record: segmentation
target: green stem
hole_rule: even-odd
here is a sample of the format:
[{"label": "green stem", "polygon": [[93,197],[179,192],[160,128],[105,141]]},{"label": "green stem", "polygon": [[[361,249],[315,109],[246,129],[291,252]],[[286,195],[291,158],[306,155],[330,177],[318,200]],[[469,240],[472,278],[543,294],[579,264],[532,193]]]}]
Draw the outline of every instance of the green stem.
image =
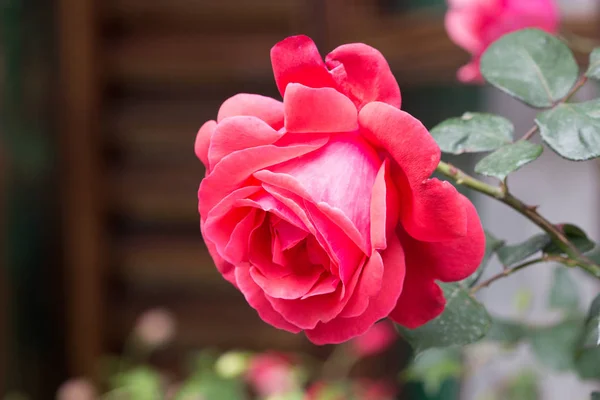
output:
[{"label": "green stem", "polygon": [[511,275],[518,271],[527,267],[533,265],[546,261],[544,258],[538,258],[523,263],[516,266],[512,268],[505,269],[501,272],[482,282],[473,287],[469,293],[474,294],[483,288],[488,286],[497,280]]},{"label": "green stem", "polygon": [[527,205],[515,197],[506,190],[504,186],[498,187],[487,184],[472,177],[455,167],[445,162],[440,162],[436,170],[451,179],[457,184],[465,186],[498,200],[507,205],[526,217],[547,233],[555,244],[568,256],[572,264],[580,267],[593,276],[600,279],[600,265],[596,264],[583,255],[577,248],[564,234],[561,230],[537,212],[537,207]]}]

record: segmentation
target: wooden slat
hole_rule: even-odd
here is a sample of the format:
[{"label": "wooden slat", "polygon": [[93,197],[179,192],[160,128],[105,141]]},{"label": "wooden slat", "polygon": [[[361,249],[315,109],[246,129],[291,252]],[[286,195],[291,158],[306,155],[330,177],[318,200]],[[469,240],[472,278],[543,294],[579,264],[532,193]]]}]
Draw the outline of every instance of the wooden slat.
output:
[{"label": "wooden slat", "polygon": [[106,47],[105,52],[108,77],[118,82],[155,84],[159,83],[184,85],[236,81],[240,82],[256,80],[273,81],[269,54],[271,47],[277,42],[282,39],[282,35],[266,34],[248,35],[241,41],[239,35],[218,35],[185,33],[160,35],[150,33],[146,35],[137,35],[125,36]]},{"label": "wooden slat", "polygon": [[263,31],[288,31],[303,14],[302,1],[294,0],[255,0],[251,1],[243,0],[198,1],[193,0],[114,0],[107,2],[106,13],[107,22],[115,22],[132,28],[161,29],[210,32],[221,31],[248,31],[252,32]]},{"label": "wooden slat", "polygon": [[192,159],[189,164],[184,164],[179,168],[157,168],[150,170],[133,169],[125,171],[118,171],[111,180],[109,204],[112,213],[131,221],[147,224],[172,225],[193,225],[198,223],[197,198],[197,193],[200,182],[205,173],[200,161]]},{"label": "wooden slat", "polygon": [[59,0],[57,4],[60,85],[56,85],[60,95],[60,107],[56,109],[60,116],[60,143],[62,166],[60,177],[63,184],[62,209],[64,233],[65,270],[67,297],[67,336],[65,340],[67,347],[68,372],[70,376],[93,375],[96,370],[97,357],[101,354],[103,327],[103,291],[104,239],[102,229],[102,206],[99,194],[103,192],[101,171],[99,171],[97,135],[99,97],[96,50],[96,12],[93,0]]},{"label": "wooden slat", "polygon": [[299,350],[303,348],[311,347],[304,335],[297,335],[276,329],[258,318],[257,312],[248,305],[241,294],[234,290],[229,295],[204,297],[200,291],[195,295],[178,295],[174,294],[166,296],[146,295],[139,292],[134,293],[135,297],[119,299],[111,304],[115,321],[108,332],[114,343],[121,343],[133,327],[136,319],[143,311],[155,307],[164,307],[173,312],[178,326],[176,339],[173,346],[183,352],[204,347],[255,349]]},{"label": "wooden slat", "polygon": [[117,277],[125,282],[131,287],[141,287],[157,291],[163,291],[172,290],[176,292],[180,290],[205,291],[212,293],[226,292],[233,288],[218,272],[205,246],[199,232],[197,236],[157,235],[145,235],[117,240],[115,244],[115,273]]}]

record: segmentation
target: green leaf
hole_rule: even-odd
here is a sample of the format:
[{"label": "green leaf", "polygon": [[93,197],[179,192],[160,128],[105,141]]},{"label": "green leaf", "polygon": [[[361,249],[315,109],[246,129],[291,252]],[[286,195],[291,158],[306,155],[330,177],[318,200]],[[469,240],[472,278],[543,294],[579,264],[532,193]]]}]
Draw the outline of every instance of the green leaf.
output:
[{"label": "green leaf", "polygon": [[[595,243],[590,240],[582,229],[574,225],[570,224],[564,224],[561,228],[562,231],[569,240],[576,246],[578,250],[584,253],[591,250],[595,247]],[[551,243],[544,248],[544,252],[550,254],[561,254],[562,250],[558,246],[553,243]]]},{"label": "green leaf", "polygon": [[545,248],[551,241],[550,237],[546,234],[538,234],[528,239],[524,242],[515,245],[503,246],[497,252],[499,258],[502,264],[506,266],[510,266],[531,256]]},{"label": "green leaf", "polygon": [[488,264],[491,258],[498,248],[504,245],[504,241],[496,238],[490,233],[486,231],[485,234],[486,241],[485,248],[485,253],[481,263],[475,272],[461,282],[464,286],[470,287],[478,281]]},{"label": "green leaf", "polygon": [[444,312],[435,319],[416,329],[410,329],[397,325],[398,331],[417,353],[432,348],[466,345],[477,341],[485,335],[491,326],[491,319],[485,308],[470,295],[466,290],[456,283],[440,283],[447,302]]},{"label": "green leaf", "polygon": [[540,129],[540,133],[544,141],[559,155],[570,160],[581,161],[591,159],[600,156],[600,98],[591,101],[579,103],[563,103],[550,110],[538,114],[535,121]]},{"label": "green leaf", "polygon": [[530,332],[529,327],[517,322],[497,318],[493,318],[491,327],[486,337],[487,340],[499,342],[506,344],[515,344],[524,339],[528,336]]},{"label": "green leaf", "polygon": [[512,96],[517,98],[534,107],[549,107],[568,94],[578,78],[578,67],[572,53],[566,45],[556,37],[537,29],[526,29],[505,35],[491,45],[483,55],[481,59],[481,72],[487,81]]},{"label": "green leaf", "polygon": [[532,349],[541,364],[557,371],[565,371],[574,368],[574,356],[577,343],[579,337],[581,324],[577,321],[571,320],[567,320],[551,327],[537,328],[531,336],[531,343]]},{"label": "green leaf", "polygon": [[467,112],[461,117],[448,119],[435,127],[431,130],[431,134],[443,152],[447,153],[458,154],[476,152],[490,151],[512,142],[514,127],[510,121],[502,117],[490,114],[480,113],[473,113]]},{"label": "green leaf", "polygon": [[535,160],[542,154],[543,146],[526,141],[518,141],[518,142],[504,146],[484,158],[477,163],[475,167],[475,171],[480,174],[497,178],[501,180],[505,179],[507,175],[519,169],[523,166]]},{"label": "green leaf", "polygon": [[444,349],[429,349],[419,354],[402,374],[403,378],[408,381],[417,381],[422,382],[425,392],[431,397],[436,396],[440,391],[444,382],[450,379],[456,379],[460,378],[463,368],[459,350],[452,348],[446,348]]},{"label": "green leaf", "polygon": [[569,275],[569,271],[563,266],[555,268],[553,282],[550,292],[549,301],[550,308],[568,311],[574,311],[578,309],[579,303],[579,290],[576,284]]},{"label": "green leaf", "polygon": [[595,48],[590,55],[590,60],[588,69],[586,72],[585,76],[592,79],[600,80],[600,48]]},{"label": "green leaf", "polygon": [[116,385],[120,393],[127,393],[127,399],[136,400],[159,400],[163,398],[161,385],[160,382],[160,375],[155,371],[149,367],[141,366],[120,374],[116,378]]},{"label": "green leaf", "polygon": [[577,372],[582,379],[600,379],[600,368],[597,367],[600,365],[600,294],[593,301],[588,312],[580,340],[575,360]]},{"label": "green leaf", "polygon": [[600,392],[592,392],[591,395],[591,400],[600,400]]}]

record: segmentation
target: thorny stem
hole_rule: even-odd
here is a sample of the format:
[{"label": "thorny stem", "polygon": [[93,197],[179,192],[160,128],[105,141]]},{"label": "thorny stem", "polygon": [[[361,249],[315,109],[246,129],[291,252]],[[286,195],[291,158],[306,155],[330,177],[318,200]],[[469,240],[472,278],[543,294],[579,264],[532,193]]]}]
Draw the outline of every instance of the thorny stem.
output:
[{"label": "thorny stem", "polygon": [[544,255],[544,256],[524,262],[514,267],[505,269],[501,272],[478,284],[471,289],[470,293],[473,294],[482,289],[489,286],[492,283],[502,278],[507,277],[513,274],[518,271],[533,265],[546,262],[558,262],[571,267],[576,266],[575,262],[569,258],[564,257],[560,256],[556,256]]},{"label": "thorny stem", "polygon": [[440,162],[436,170],[451,179],[457,184],[463,185],[498,200],[512,208],[526,217],[547,233],[555,244],[569,257],[561,262],[567,265],[567,259],[570,266],[578,266],[586,271],[593,276],[600,279],[600,265],[596,264],[583,255],[577,248],[564,234],[560,229],[537,212],[537,207],[527,205],[507,191],[506,186],[502,185],[501,187],[493,186],[478,180],[468,175],[459,169],[445,162]]}]

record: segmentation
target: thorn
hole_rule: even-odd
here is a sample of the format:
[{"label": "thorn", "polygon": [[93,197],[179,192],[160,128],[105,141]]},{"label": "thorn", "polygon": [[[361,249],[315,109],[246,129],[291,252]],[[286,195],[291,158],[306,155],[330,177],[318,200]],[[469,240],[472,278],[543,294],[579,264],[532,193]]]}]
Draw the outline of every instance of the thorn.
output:
[{"label": "thorn", "polygon": [[539,205],[531,205],[526,206],[526,209],[533,212],[537,212],[537,210],[539,207]]}]

